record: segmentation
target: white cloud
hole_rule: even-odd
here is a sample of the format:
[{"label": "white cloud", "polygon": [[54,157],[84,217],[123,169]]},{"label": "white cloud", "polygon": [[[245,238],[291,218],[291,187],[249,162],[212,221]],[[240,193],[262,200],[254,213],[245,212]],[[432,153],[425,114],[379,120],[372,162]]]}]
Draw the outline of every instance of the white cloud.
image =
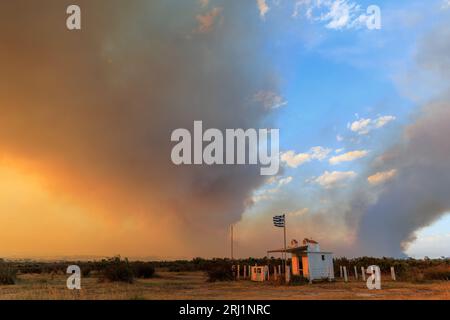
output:
[{"label": "white cloud", "polygon": [[266,185],[264,186],[260,189],[255,192],[252,198],[253,202],[257,202],[272,199],[274,195],[278,193],[282,188],[283,187],[289,184],[293,181],[293,177],[292,176],[288,176],[286,177],[272,177],[268,179]]},{"label": "white cloud", "polygon": [[450,7],[450,0],[443,0],[443,3],[441,8],[444,10],[449,9]]},{"label": "white cloud", "polygon": [[316,159],[321,161],[325,159],[332,150],[328,148],[325,148],[318,146],[310,149],[310,152],[312,159]]},{"label": "white cloud", "polygon": [[266,2],[266,0],[257,0],[257,3],[258,9],[260,13],[261,18],[264,19],[265,17],[265,16],[270,9]]},{"label": "white cloud", "polygon": [[359,134],[368,134],[370,130],[371,119],[360,119],[358,120],[353,122],[350,126],[350,130]]},{"label": "white cloud", "polygon": [[292,182],[293,178],[292,176],[289,176],[285,178],[281,178],[278,182],[278,187],[281,187],[288,184]]},{"label": "white cloud", "polygon": [[337,30],[345,28],[349,29],[358,28],[365,25],[367,18],[362,9],[357,3],[347,0],[297,0],[294,7],[294,11],[292,15],[295,18],[300,16],[302,9],[304,9],[304,15],[308,20],[321,22],[325,23],[325,28]]},{"label": "white cloud", "polygon": [[364,150],[356,150],[358,151],[353,151],[333,157],[329,159],[329,163],[332,165],[336,165],[341,163],[344,162],[348,162],[365,157],[368,153],[368,151]]},{"label": "white cloud", "polygon": [[329,12],[324,15],[319,19],[322,21],[328,21],[327,28],[334,29],[340,29],[347,26],[350,22],[351,16],[350,18],[351,11],[355,10],[356,4],[348,4],[347,1],[337,0],[332,3]]},{"label": "white cloud", "polygon": [[381,172],[379,172],[367,178],[368,182],[372,185],[379,185],[384,183],[394,178],[397,174],[397,170],[393,169],[393,170]]},{"label": "white cloud", "polygon": [[258,92],[253,96],[254,101],[261,103],[265,109],[269,110],[270,109],[275,109],[279,108],[288,104],[288,103],[283,97],[272,91],[265,91],[263,90]]},{"label": "white cloud", "polygon": [[352,131],[360,135],[367,135],[370,131],[384,127],[384,126],[393,121],[396,120],[396,116],[392,116],[388,115],[390,116],[381,116],[375,119],[366,118],[368,119],[363,118],[359,119],[348,125],[348,128]]},{"label": "white cloud", "polygon": [[336,187],[341,186],[348,180],[353,178],[357,175],[355,172],[351,171],[346,172],[334,171],[333,172],[325,171],[322,175],[314,180],[316,183],[323,187],[328,189]]},{"label": "white cloud", "polygon": [[337,134],[336,139],[338,142],[342,142],[344,139],[345,138],[340,135],[338,135]]},{"label": "white cloud", "polygon": [[345,151],[345,148],[339,148],[341,149],[336,149],[335,152],[337,154],[339,154]]},{"label": "white cloud", "polygon": [[281,161],[285,163],[292,168],[296,168],[305,163],[309,162],[313,160],[317,160],[321,161],[325,159],[329,154],[332,150],[327,148],[319,147],[314,147],[310,149],[307,153],[296,154],[293,150],[282,153],[281,157]]},{"label": "white cloud", "polygon": [[374,122],[375,128],[380,128],[384,126],[390,122],[394,121],[396,118],[393,116],[384,116],[377,118]]},{"label": "white cloud", "polygon": [[277,176],[273,176],[266,180],[266,186],[272,186],[281,187],[290,183],[291,181],[292,183],[293,178],[292,176],[282,177]]},{"label": "white cloud", "polygon": [[296,168],[301,165],[307,162],[311,161],[311,155],[307,153],[295,154],[295,152],[291,150],[286,152],[281,155],[281,161],[286,163],[289,167],[294,168]]},{"label": "white cloud", "polygon": [[300,217],[305,215],[308,214],[309,210],[309,208],[302,208],[302,209],[287,213],[287,216],[292,217]]}]

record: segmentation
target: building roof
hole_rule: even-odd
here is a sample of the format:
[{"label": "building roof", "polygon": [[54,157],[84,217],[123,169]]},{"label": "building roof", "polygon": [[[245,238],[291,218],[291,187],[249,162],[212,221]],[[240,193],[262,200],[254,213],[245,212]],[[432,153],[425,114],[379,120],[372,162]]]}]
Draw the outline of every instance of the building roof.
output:
[{"label": "building roof", "polygon": [[293,253],[297,254],[302,253],[315,253],[328,254],[332,254],[332,252],[312,251],[308,251],[308,246],[300,246],[298,247],[293,247],[285,249],[280,249],[270,250],[266,252],[269,253]]},{"label": "building roof", "polygon": [[303,241],[304,244],[308,243],[317,244],[318,244],[318,242],[312,239],[305,238]]},{"label": "building roof", "polygon": [[306,252],[308,248],[308,246],[300,246],[296,247],[293,247],[285,249],[278,249],[266,251],[269,253],[277,253],[281,252],[282,253],[286,252],[289,253]]}]

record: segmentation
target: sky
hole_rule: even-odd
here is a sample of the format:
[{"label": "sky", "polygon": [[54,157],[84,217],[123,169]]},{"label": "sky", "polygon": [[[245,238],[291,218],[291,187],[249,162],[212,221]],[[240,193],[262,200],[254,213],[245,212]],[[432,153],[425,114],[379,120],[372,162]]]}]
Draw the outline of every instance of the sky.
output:
[{"label": "sky", "polygon": [[[271,224],[273,215],[286,214],[288,239],[312,238],[337,256],[442,257],[450,254],[450,143],[447,138],[450,133],[450,2],[441,0],[426,1],[300,0],[264,0],[230,1],[221,0],[97,1],[18,0],[0,4],[0,251],[2,257],[126,256],[159,259],[230,256],[229,226],[234,224],[236,256],[264,256],[266,251],[283,246],[282,231]],[[170,161],[172,130],[192,127],[195,120],[201,120],[208,128],[279,128],[281,171],[273,177],[260,176],[258,166],[176,166]],[[76,3],[81,7],[82,30],[66,30],[66,6]],[[381,29],[367,29],[368,6],[377,5],[381,13]]]}]

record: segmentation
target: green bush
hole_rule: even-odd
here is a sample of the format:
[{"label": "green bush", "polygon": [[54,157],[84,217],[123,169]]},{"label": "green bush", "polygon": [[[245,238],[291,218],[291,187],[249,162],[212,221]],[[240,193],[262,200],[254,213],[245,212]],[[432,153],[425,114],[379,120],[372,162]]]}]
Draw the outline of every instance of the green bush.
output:
[{"label": "green bush", "polygon": [[134,277],[132,269],[127,259],[122,260],[120,257],[117,257],[106,260],[106,264],[102,271],[102,279],[112,282],[120,282],[133,283]]},{"label": "green bush", "polygon": [[292,285],[302,285],[309,284],[309,280],[306,278],[302,276],[295,275],[291,275],[291,276],[289,284]]},{"label": "green bush", "polygon": [[147,262],[136,262],[134,263],[133,264],[133,272],[135,277],[147,279],[153,277],[154,273],[155,273],[155,269],[151,263]]},{"label": "green bush", "polygon": [[444,280],[449,281],[450,279],[450,266],[442,264],[437,266],[426,269],[423,272],[423,278],[426,280]]},{"label": "green bush", "polygon": [[85,266],[85,267],[81,269],[82,276],[85,277],[89,277],[92,270],[91,269],[89,266]]},{"label": "green bush", "polygon": [[16,278],[17,270],[14,269],[7,265],[2,263],[0,266],[0,285],[14,285],[16,280]]},{"label": "green bush", "polygon": [[401,273],[398,279],[402,281],[419,282],[429,281],[434,280],[439,280],[450,281],[450,265],[446,264],[440,264],[434,266],[422,268],[416,267],[410,267],[405,271]]},{"label": "green bush", "polygon": [[215,264],[210,266],[206,272],[207,272],[208,278],[208,282],[225,281],[230,281],[234,280],[233,273],[231,267],[231,265],[227,264]]}]

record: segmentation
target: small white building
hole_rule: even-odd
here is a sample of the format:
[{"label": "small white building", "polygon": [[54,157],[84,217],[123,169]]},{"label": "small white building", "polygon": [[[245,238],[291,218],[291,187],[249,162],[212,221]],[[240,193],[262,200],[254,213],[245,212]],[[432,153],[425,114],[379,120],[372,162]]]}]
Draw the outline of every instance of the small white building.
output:
[{"label": "small white building", "polygon": [[298,246],[298,242],[294,239],[291,243],[291,246],[286,249],[281,249],[268,251],[268,253],[290,253],[292,256],[292,264],[291,269],[293,275],[303,276],[311,281],[314,280],[326,279],[330,280],[334,279],[333,254],[330,252],[321,251],[319,243],[311,239],[304,238],[302,246]]},{"label": "small white building", "polygon": [[251,281],[255,281],[260,282],[266,281],[268,277],[268,267],[266,266],[252,266],[250,270],[251,277]]}]

